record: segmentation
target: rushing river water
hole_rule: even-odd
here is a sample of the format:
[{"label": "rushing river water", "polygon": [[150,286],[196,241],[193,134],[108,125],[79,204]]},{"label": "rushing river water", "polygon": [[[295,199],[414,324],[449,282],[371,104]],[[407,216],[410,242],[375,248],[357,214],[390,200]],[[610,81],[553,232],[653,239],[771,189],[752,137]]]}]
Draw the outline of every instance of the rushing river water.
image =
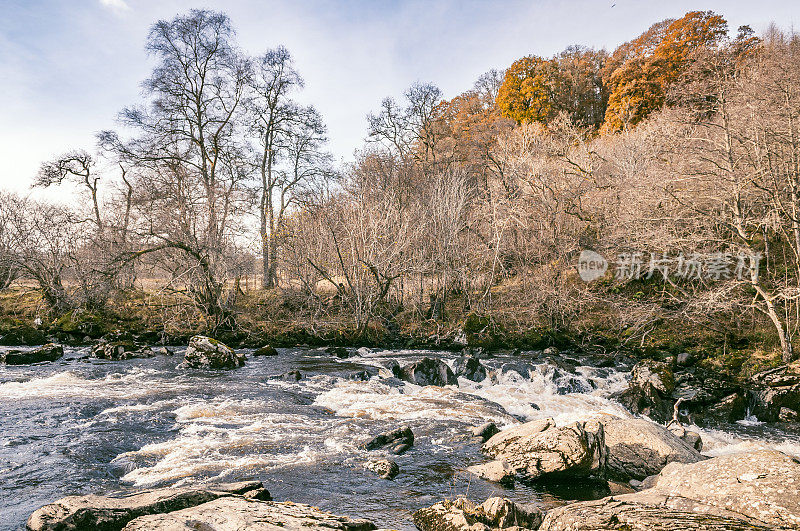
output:
[{"label": "rushing river water", "polygon": [[[344,361],[318,350],[281,349],[279,357],[250,357],[243,368],[229,371],[177,370],[182,355],[114,362],[88,358],[88,349],[68,348],[62,361],[32,366],[0,367],[0,529],[21,529],[32,510],[65,495],[93,493],[124,493],[151,487],[260,478],[275,499],[308,503],[338,514],[372,519],[379,527],[414,529],[410,516],[414,510],[462,493],[480,501],[494,493],[547,508],[598,494],[581,486],[504,488],[475,478],[465,472],[466,467],[484,461],[477,444],[468,438],[468,428],[491,420],[501,426],[551,416],[560,424],[585,419],[596,413],[628,414],[607,396],[626,387],[626,371],[582,365],[568,372],[533,355],[497,356],[481,361],[497,375],[478,384],[461,378],[458,387],[421,387],[375,376],[368,381],[351,381],[350,374],[366,370],[374,375],[381,362],[392,357],[404,364],[428,355],[451,361],[454,354],[416,351],[364,351]],[[702,432],[707,455],[771,447],[800,456],[800,438],[753,420]],[[408,424],[417,436],[412,450],[394,458],[402,471],[393,481],[384,480],[362,467],[367,458],[383,454],[359,449],[359,445],[380,432]],[[297,383],[273,377],[297,369],[305,376]]]}]

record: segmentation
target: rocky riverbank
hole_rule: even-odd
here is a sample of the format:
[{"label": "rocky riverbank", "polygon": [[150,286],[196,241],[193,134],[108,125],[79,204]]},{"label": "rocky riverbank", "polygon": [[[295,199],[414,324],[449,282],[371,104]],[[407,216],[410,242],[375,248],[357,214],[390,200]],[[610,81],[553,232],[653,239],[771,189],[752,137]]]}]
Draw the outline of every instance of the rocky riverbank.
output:
[{"label": "rocky riverbank", "polygon": [[[704,444],[697,427],[738,419],[739,414],[720,417],[718,403],[728,404],[731,386],[712,383],[711,376],[684,361],[637,360],[622,356],[582,356],[555,350],[499,355],[467,347],[454,358],[418,353],[414,355],[339,347],[308,351],[325,366],[353,368],[334,377],[317,374],[309,361],[283,363],[289,351],[262,344],[258,350],[234,349],[215,339],[198,335],[182,350],[123,341],[101,342],[77,356],[54,345],[11,352],[12,358],[42,365],[83,363],[100,367],[148,364],[171,367],[182,388],[195,377],[237,381],[257,367],[283,367],[241,388],[249,391],[266,385],[281,389],[276,405],[286,400],[308,403],[311,389],[327,389],[313,399],[321,414],[348,418],[337,431],[351,431],[360,417],[399,419],[429,418],[428,424],[396,422],[391,429],[363,434],[355,440],[334,444],[352,446],[355,453],[347,467],[363,481],[412,482],[447,439],[447,452],[484,455],[449,473],[473,478],[467,482],[493,483],[500,494],[472,501],[442,489],[437,504],[412,497],[391,502],[414,509],[413,522],[421,530],[546,529],[617,529],[615,522],[627,529],[744,529],[791,528],[797,524],[798,461],[775,450],[712,457],[701,454]],[[270,475],[262,481],[226,484],[201,479],[179,486],[113,494],[66,496],[31,513],[27,526],[31,529],[276,529],[374,529],[382,517],[360,515],[357,502],[345,511],[320,511],[291,496],[272,501]],[[249,443],[260,428],[260,414],[240,425],[245,439],[228,440],[227,423],[205,432],[202,419],[216,416],[216,411],[185,405],[178,410],[181,417],[198,420],[199,437],[146,449],[142,462],[120,455],[115,459],[130,477],[146,477],[148,468],[165,470],[186,444],[198,444],[193,460],[200,471],[216,466],[202,456]],[[787,425],[797,391],[796,368],[790,365],[756,375],[751,388],[735,387],[733,393],[749,401],[756,396]],[[552,417],[537,415],[545,398],[559,403],[572,404],[580,397],[601,407],[576,418],[574,414]],[[471,420],[458,437],[440,435],[439,419],[464,414]],[[544,503],[523,493],[578,489],[580,497]],[[613,386],[616,403],[592,398],[606,378],[626,378]],[[625,404],[631,411],[663,422],[628,416],[615,403]],[[188,474],[179,468],[160,477],[174,481]],[[535,372],[547,387],[537,390],[528,385]],[[229,400],[218,404],[225,408],[251,407],[247,400],[234,406]],[[285,390],[299,388],[301,394],[291,399]],[[352,482],[343,497],[359,492]],[[310,424],[291,428],[299,431],[313,429]],[[334,465],[319,461],[308,469]],[[446,409],[430,416],[427,408]],[[296,459],[308,459],[305,449]],[[118,380],[104,378],[102,386]],[[515,484],[519,493],[509,497]]]}]

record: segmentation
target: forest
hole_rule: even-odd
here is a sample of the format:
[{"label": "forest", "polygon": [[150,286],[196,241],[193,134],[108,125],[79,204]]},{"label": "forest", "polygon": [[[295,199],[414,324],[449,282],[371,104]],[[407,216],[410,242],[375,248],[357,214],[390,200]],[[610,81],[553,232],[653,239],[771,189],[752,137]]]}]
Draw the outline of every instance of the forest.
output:
[{"label": "forest", "polygon": [[[78,146],[43,163],[33,186],[77,191],[67,202],[44,201],[0,191],[0,334],[7,345],[50,334],[75,343],[117,332],[166,339],[205,333],[237,343],[462,345],[508,348],[570,344],[601,350],[621,348],[646,353],[692,350],[734,370],[752,371],[794,360],[800,308],[800,37],[773,26],[759,36],[747,25],[734,30],[716,12],[698,11],[658,22],[611,52],[577,44],[552,57],[526,56],[483,75],[462,93],[447,100],[434,84],[414,83],[398,98],[387,98],[365,120],[365,143],[351,162],[337,163],[326,150],[326,125],[319,111],[298,101],[305,83],[288,50],[280,45],[255,58],[238,46],[233,23],[225,13],[196,10],[153,24],[144,45],[156,65],[142,84],[142,98],[119,112],[117,129],[97,132],[95,146]],[[579,276],[579,256],[587,249],[609,260],[606,273],[588,283]]]}]

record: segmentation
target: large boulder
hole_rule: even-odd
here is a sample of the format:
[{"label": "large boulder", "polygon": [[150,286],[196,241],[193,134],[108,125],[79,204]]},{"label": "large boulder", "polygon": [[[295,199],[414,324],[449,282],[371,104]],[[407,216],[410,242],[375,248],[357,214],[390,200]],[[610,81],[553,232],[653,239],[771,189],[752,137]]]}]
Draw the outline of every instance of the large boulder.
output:
[{"label": "large boulder", "polygon": [[545,477],[553,478],[566,477],[582,477],[603,474],[606,459],[603,426],[599,421],[577,422],[559,428],[551,418],[530,422],[504,430],[490,438],[481,448],[484,453],[502,462],[513,471],[517,478],[525,480],[534,480]]},{"label": "large boulder", "polygon": [[652,487],[637,493],[610,497],[595,501],[574,503],[548,512],[540,529],[544,531],[618,529],[653,529],[662,530],[701,529],[710,530],[791,529],[800,528],[800,461],[780,452],[768,450],[728,455],[689,464],[671,462],[649,483]]},{"label": "large boulder", "polygon": [[401,379],[414,384],[422,386],[432,385],[436,386],[455,385],[459,385],[455,375],[448,365],[442,361],[426,357],[421,360],[409,364],[403,367],[400,374]]},{"label": "large boulder", "polygon": [[63,346],[51,343],[29,351],[11,350],[0,353],[0,362],[10,365],[19,365],[55,361],[63,356]]},{"label": "large boulder", "polygon": [[609,477],[622,480],[636,479],[640,480],[660,472],[670,462],[693,463],[706,459],[695,448],[662,426],[642,419],[628,419],[605,415],[601,419],[607,451],[606,472]]},{"label": "large boulder", "polygon": [[537,529],[542,520],[542,513],[538,508],[519,505],[505,498],[497,497],[488,498],[482,505],[477,505],[465,498],[460,497],[452,501],[445,500],[427,508],[420,509],[413,514],[413,522],[420,531],[475,531],[503,529]]},{"label": "large boulder", "polygon": [[753,387],[751,394],[753,406],[752,412],[759,420],[771,422],[780,420],[780,414],[781,408],[787,408],[796,412],[800,412],[800,364],[794,363],[756,374],[750,380]]},{"label": "large boulder", "polygon": [[675,388],[675,376],[667,363],[651,360],[642,360],[633,367],[628,389],[614,397],[634,414],[647,416],[656,422],[664,422],[672,416],[672,402],[671,395]]},{"label": "large boulder", "polygon": [[114,341],[116,342],[100,343],[92,347],[92,354],[95,358],[110,360],[124,360],[136,358],[147,358],[152,357],[156,354],[152,349],[146,346],[142,346],[128,341]]},{"label": "large boulder", "polygon": [[325,512],[308,505],[289,502],[266,502],[254,501],[241,498],[223,498],[193,507],[163,514],[139,517],[128,524],[123,530],[128,531],[194,531],[198,530],[229,531],[274,531],[280,529],[289,529],[309,531],[330,531],[335,530],[358,531],[367,531],[376,529],[375,525],[368,520],[354,519]]},{"label": "large boulder", "polygon": [[184,355],[184,360],[180,367],[190,368],[228,369],[243,366],[245,361],[245,355],[236,352],[226,345],[212,338],[204,336],[195,336],[190,339],[189,345]]},{"label": "large boulder", "polygon": [[453,371],[456,376],[460,376],[475,382],[482,382],[487,376],[486,368],[480,362],[478,358],[470,356],[461,356],[454,361],[453,366]]},{"label": "large boulder", "polygon": [[93,495],[65,497],[51,504],[44,506],[32,513],[27,522],[27,528],[32,531],[76,531],[89,529],[116,530],[122,529],[127,523],[140,516],[174,511],[203,504],[224,497],[238,495],[264,488],[260,481],[222,484],[206,488],[167,488],[144,492],[124,497],[116,498]]},{"label": "large boulder", "polygon": [[692,464],[671,463],[664,468],[655,480],[652,490],[670,496],[678,496],[695,500],[717,508],[734,511],[772,526],[796,528],[800,526],[800,460],[775,450],[762,450],[754,452],[725,455]]}]

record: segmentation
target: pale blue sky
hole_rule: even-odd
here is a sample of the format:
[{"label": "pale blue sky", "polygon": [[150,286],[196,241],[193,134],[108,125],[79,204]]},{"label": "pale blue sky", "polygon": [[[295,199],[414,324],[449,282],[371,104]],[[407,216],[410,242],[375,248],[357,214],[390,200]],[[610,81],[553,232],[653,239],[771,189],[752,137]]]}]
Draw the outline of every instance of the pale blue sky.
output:
[{"label": "pale blue sky", "polygon": [[26,189],[42,160],[72,147],[92,148],[94,132],[114,126],[114,118],[121,107],[138,101],[140,84],[153,64],[144,52],[144,40],[151,23],[197,6],[225,11],[230,15],[241,46],[254,55],[281,43],[290,49],[307,84],[303,98],[319,107],[329,127],[330,147],[338,158],[348,160],[364,140],[365,115],[376,108],[383,97],[400,93],[414,81],[430,81],[441,87],[448,98],[464,91],[485,70],[507,67],[512,61],[527,54],[550,55],[574,43],[610,49],[640,33],[659,19],[682,16],[686,11],[711,9],[725,16],[731,28],[747,23],[760,32],[771,20],[788,29],[800,22],[800,4],[796,1],[678,1],[608,0],[559,1],[551,0],[507,1],[293,1],[75,0],[0,0],[0,188]]}]

